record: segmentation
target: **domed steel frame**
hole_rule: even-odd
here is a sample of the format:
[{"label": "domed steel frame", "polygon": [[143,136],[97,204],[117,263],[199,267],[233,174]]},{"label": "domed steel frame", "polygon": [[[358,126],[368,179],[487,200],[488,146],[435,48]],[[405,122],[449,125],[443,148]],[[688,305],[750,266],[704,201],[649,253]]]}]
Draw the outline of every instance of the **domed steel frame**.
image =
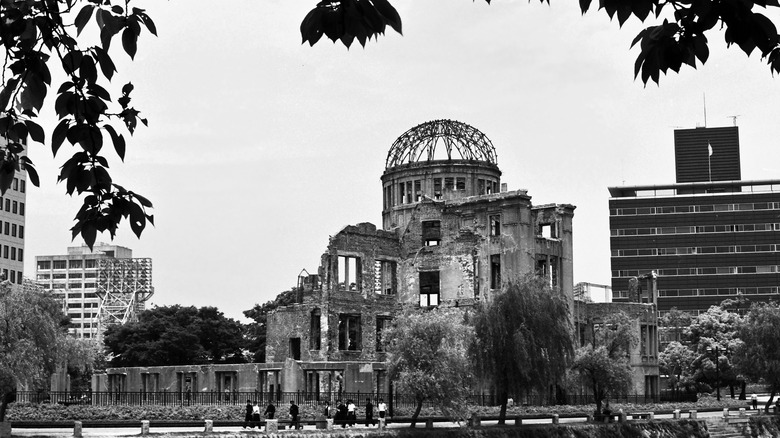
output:
[{"label": "domed steel frame", "polygon": [[497,161],[495,149],[491,141],[482,132],[471,126],[458,121],[443,119],[423,123],[408,130],[395,141],[388,152],[385,170],[408,163],[426,161],[434,161],[437,146],[441,143],[445,148],[448,160],[453,160],[453,151],[457,152],[461,156],[454,159],[482,161],[497,165]]}]

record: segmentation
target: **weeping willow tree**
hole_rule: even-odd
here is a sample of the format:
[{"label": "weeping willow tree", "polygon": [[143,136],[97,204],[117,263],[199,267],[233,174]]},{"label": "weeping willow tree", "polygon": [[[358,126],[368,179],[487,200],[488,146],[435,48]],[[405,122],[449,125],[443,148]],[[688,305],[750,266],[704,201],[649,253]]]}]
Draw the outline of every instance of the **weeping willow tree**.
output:
[{"label": "weeping willow tree", "polygon": [[499,423],[504,424],[507,402],[509,393],[516,394],[529,390],[545,391],[562,380],[573,357],[573,348],[568,300],[560,290],[551,288],[542,278],[528,277],[508,284],[491,302],[483,302],[476,308],[473,319],[475,335],[471,350],[478,374],[497,389],[501,406]]},{"label": "weeping willow tree", "polygon": [[61,309],[61,305],[48,293],[14,287],[7,281],[0,282],[0,422],[4,421],[7,407],[18,387],[43,388],[47,386],[50,376],[59,368],[66,364],[70,367],[84,369],[93,362],[95,351],[87,342],[70,337],[66,333],[68,320]]},{"label": "weeping willow tree", "polygon": [[416,406],[411,423],[411,428],[415,425],[423,404],[426,400],[434,404],[447,416],[454,421],[463,421],[467,414],[467,401],[472,380],[471,367],[467,352],[468,341],[471,337],[471,328],[463,321],[463,313],[456,310],[436,309],[425,311],[406,309],[382,335],[386,346],[390,379],[397,385],[399,392],[414,395]]}]

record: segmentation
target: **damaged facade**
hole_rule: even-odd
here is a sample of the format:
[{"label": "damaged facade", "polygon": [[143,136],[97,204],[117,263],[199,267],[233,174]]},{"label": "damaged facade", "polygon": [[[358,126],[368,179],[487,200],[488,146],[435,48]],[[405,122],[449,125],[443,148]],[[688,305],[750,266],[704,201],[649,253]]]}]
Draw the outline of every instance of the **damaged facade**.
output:
[{"label": "damaged facade", "polygon": [[[567,204],[533,205],[526,190],[509,191],[501,182],[494,146],[480,131],[457,121],[437,120],[414,127],[397,139],[388,153],[385,170],[381,178],[383,198],[382,228],[366,222],[345,227],[330,238],[316,274],[299,277],[299,287],[304,290],[299,303],[277,309],[267,316],[266,364],[233,365],[237,373],[215,376],[214,390],[246,390],[338,396],[344,393],[388,393],[389,385],[381,334],[403,306],[468,308],[480,300],[488,300],[508,282],[532,274],[543,276],[573,303],[572,222],[575,206]],[[599,310],[592,303],[574,307],[572,317],[583,327],[597,322]],[[627,308],[642,306],[634,316],[655,315],[653,304],[623,304]],[[172,387],[181,388],[187,386],[186,376],[181,373]],[[652,374],[652,368],[637,378],[637,390],[644,390],[644,374]],[[109,369],[107,373],[130,373],[137,369]],[[203,386],[194,382],[205,377],[190,376],[192,388]]]},{"label": "damaged facade", "polygon": [[533,205],[526,190],[507,191],[501,183],[494,148],[484,134],[460,122],[441,120],[420,125],[408,131],[395,142],[389,152],[382,180],[383,197],[382,230],[367,222],[345,227],[331,238],[318,270],[317,287],[304,290],[302,303],[278,309],[268,317],[266,362],[279,364],[280,368],[299,367],[300,378],[281,381],[283,392],[302,390],[313,393],[364,392],[386,393],[388,385],[380,334],[402,305],[463,307],[491,297],[507,282],[532,273],[545,276],[553,287],[560,288],[571,301],[573,292],[572,245],[572,219],[575,207],[568,204]]}]

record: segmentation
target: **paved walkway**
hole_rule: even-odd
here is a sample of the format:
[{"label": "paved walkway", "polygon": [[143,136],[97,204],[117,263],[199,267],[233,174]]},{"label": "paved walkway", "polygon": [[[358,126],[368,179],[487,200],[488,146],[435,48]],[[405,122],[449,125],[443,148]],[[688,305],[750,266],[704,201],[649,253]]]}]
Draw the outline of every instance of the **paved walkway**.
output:
[{"label": "paved walkway", "polygon": [[[125,427],[123,428],[84,428],[81,433],[85,437],[105,437],[140,436],[140,427]],[[12,436],[27,437],[73,437],[73,428],[49,429],[23,429],[15,428],[12,432]],[[204,426],[197,427],[150,427],[150,435],[172,434],[177,435],[188,435],[204,433]],[[214,434],[232,435],[239,436],[265,435],[262,430],[254,429],[244,429],[238,426],[213,427]],[[698,412],[698,418],[718,418],[722,416],[722,411],[715,411],[711,412]],[[524,419],[522,424],[548,424],[552,421],[548,419]],[[581,423],[585,421],[585,417],[579,418],[561,418],[559,423]],[[360,425],[346,430],[352,430],[358,433],[364,433],[375,428],[369,428]],[[457,423],[447,422],[434,423],[434,427],[458,427]],[[409,423],[390,424],[387,428],[407,428]],[[487,421],[482,420],[482,425],[487,426],[497,425],[497,420]],[[659,414],[654,417],[668,419],[674,416],[671,414]],[[759,397],[759,404],[766,403],[768,397]],[[507,424],[513,425],[515,420],[511,417],[507,417]],[[281,434],[292,433],[295,431],[279,429]],[[314,426],[304,426],[304,430],[314,431]],[[425,422],[418,423],[418,427],[425,427]],[[683,418],[688,418],[688,412],[683,412]],[[733,408],[732,415],[736,414],[738,410]],[[749,414],[756,413],[748,411]]]}]

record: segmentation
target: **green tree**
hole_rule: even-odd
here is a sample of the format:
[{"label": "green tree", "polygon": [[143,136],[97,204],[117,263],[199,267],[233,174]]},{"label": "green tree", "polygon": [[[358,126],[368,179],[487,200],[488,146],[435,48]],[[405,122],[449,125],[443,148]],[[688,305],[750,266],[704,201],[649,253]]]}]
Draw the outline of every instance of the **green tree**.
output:
[{"label": "green tree", "polygon": [[138,321],[110,327],[105,332],[104,341],[107,351],[111,356],[110,365],[115,367],[223,363],[244,363],[242,329],[241,324],[234,320],[226,317],[214,307],[184,307],[175,305],[157,307],[140,313]]},{"label": "green tree", "polygon": [[661,373],[669,376],[669,387],[676,392],[683,390],[689,391],[694,386],[691,372],[691,368],[696,358],[696,353],[686,346],[676,341],[671,341],[659,355],[659,365]]},{"label": "green tree", "polygon": [[[709,43],[708,36],[722,28],[727,46],[736,45],[748,55],[757,49],[768,64],[772,73],[780,73],[780,39],[774,22],[756,10],[780,7],[778,0],[741,1],[731,0],[598,0],[598,9],[604,11],[611,19],[616,18],[621,27],[632,16],[643,22],[653,20],[657,23],[642,30],[633,41],[632,46],[638,46],[639,52],[634,67],[636,77],[640,77],[645,85],[650,79],[659,84],[660,73],[678,72],[684,63],[696,69],[697,59],[702,65],[709,59]],[[300,27],[303,42],[313,45],[325,35],[334,42],[339,40],[348,48],[356,38],[363,47],[367,41],[384,33],[387,25],[401,34],[401,20],[396,10],[387,0],[322,0],[305,17]],[[584,15],[591,7],[592,0],[579,0],[579,7]],[[549,0],[540,1],[549,4]]]},{"label": "green tree", "polygon": [[619,311],[605,317],[602,322],[593,329],[595,337],[592,344],[586,345],[577,349],[572,369],[579,377],[583,384],[589,385],[594,395],[597,415],[601,412],[602,402],[612,395],[624,393],[630,388],[632,377],[632,372],[629,360],[630,346],[636,344],[638,340],[636,333],[632,330],[632,322],[629,316],[623,311]]},{"label": "green tree", "polygon": [[738,334],[743,342],[736,350],[734,357],[737,366],[744,375],[755,381],[763,381],[769,386],[771,393],[770,397],[765,406],[767,414],[780,385],[780,335],[780,306],[775,302],[753,304],[744,319],[738,330]]},{"label": "green tree", "polygon": [[671,337],[673,341],[680,343],[684,341],[687,337],[692,320],[692,316],[688,313],[680,310],[674,307],[659,319],[659,329]]},{"label": "green tree", "polygon": [[49,378],[54,371],[66,362],[75,367],[85,365],[90,359],[85,350],[81,350],[84,344],[68,336],[66,330],[68,321],[61,309],[61,305],[50,294],[36,291],[25,291],[18,287],[14,287],[6,280],[0,283],[0,365],[0,422],[4,421],[7,406],[19,384],[29,388],[45,388]]},{"label": "green tree", "polygon": [[[693,379],[697,382],[712,388],[726,385],[730,387],[732,398],[734,397],[733,387],[741,383],[741,379],[731,361],[733,354],[742,344],[737,332],[742,320],[739,314],[728,310],[722,306],[711,306],[708,311],[697,316],[692,322],[689,329],[690,335],[691,349],[698,355],[692,364],[693,370]],[[726,301],[727,308],[733,301]]]},{"label": "green tree", "polygon": [[[117,70],[108,50],[114,36],[121,34],[121,46],[132,59],[136,54],[137,40],[143,28],[156,35],[155,24],[143,9],[131,7],[131,0],[31,0],[0,2],[0,36],[5,54],[0,95],[0,195],[11,186],[16,171],[26,171],[30,181],[37,186],[40,179],[25,152],[28,141],[45,143],[46,135],[42,127],[35,122],[51,89],[57,89],[54,106],[59,122],[50,135],[49,143],[55,156],[65,141],[77,149],[62,167],[57,180],[65,182],[67,194],[83,195],[83,203],[75,217],[76,224],[71,228],[73,237],[80,235],[91,248],[98,232],[108,231],[113,238],[122,219],[127,219],[133,232],[139,237],[147,223],[153,223],[153,216],[146,212],[153,206],[147,199],[115,183],[110,176],[104,145],[110,143],[121,161],[125,158],[126,140],[118,128],[123,125],[131,135],[139,122],[148,124],[130,104],[130,94],[134,87],[129,82],[121,88],[121,93],[112,93],[106,88]],[[98,30],[100,43],[92,47],[79,44],[79,36],[91,21]],[[50,68],[60,69],[66,79],[54,88]]]},{"label": "green tree", "polygon": [[518,398],[522,391],[535,390],[543,393],[562,381],[574,355],[568,302],[561,291],[550,288],[546,281],[537,277],[528,277],[522,280],[508,284],[505,289],[490,302],[480,304],[476,309],[472,322],[475,330],[475,336],[471,348],[478,373],[492,383],[500,398],[501,407],[499,423],[504,424],[508,396],[510,392]]},{"label": "green tree", "polygon": [[410,427],[415,427],[423,402],[429,400],[438,405],[443,412],[452,419],[459,421],[466,418],[466,400],[470,392],[471,380],[471,364],[467,352],[468,343],[472,336],[472,329],[464,321],[463,314],[457,310],[435,309],[428,311],[421,311],[414,309],[409,309],[394,319],[392,326],[384,331],[383,340],[386,344],[389,377],[401,392],[413,395],[417,403]]},{"label": "green tree", "polygon": [[251,319],[255,322],[245,325],[245,329],[246,347],[252,356],[253,362],[264,363],[267,335],[267,314],[278,308],[299,302],[301,291],[295,287],[291,289],[280,293],[273,301],[269,301],[261,305],[256,303],[253,308],[242,312],[246,317]]}]

